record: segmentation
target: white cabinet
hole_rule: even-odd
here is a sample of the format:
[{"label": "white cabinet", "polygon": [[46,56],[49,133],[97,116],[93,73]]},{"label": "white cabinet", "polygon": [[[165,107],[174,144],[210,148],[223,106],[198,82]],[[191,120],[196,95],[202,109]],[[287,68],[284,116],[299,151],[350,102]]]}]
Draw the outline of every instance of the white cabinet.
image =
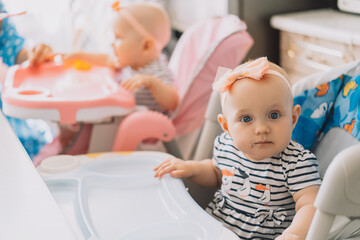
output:
[{"label": "white cabinet", "polygon": [[212,16],[217,16],[226,15],[228,12],[228,1],[208,0],[166,0],[165,5],[168,11],[171,21],[173,28],[181,32],[185,31],[185,29],[196,22],[201,20],[206,19]]},{"label": "white cabinet", "polygon": [[271,25],[280,31],[280,64],[287,72],[292,82],[294,82],[312,73],[322,71],[327,71],[334,67],[360,58],[360,16],[337,11],[330,9],[315,10],[288,14],[276,15],[271,18]]}]

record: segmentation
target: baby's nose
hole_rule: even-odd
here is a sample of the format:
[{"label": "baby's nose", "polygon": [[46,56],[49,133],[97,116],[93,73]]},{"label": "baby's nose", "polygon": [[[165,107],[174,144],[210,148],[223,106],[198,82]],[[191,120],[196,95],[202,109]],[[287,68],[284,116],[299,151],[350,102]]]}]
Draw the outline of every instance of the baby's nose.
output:
[{"label": "baby's nose", "polygon": [[270,129],[267,124],[261,121],[260,121],[256,123],[256,127],[255,132],[257,134],[266,134],[270,133]]}]

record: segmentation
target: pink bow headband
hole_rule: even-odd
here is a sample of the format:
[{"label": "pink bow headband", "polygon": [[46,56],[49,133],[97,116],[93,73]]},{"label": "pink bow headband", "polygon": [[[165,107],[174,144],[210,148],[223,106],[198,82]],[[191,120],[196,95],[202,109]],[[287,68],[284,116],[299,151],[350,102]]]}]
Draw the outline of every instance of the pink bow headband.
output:
[{"label": "pink bow headband", "polygon": [[121,13],[121,17],[130,24],[133,29],[142,36],[150,39],[155,43],[156,47],[158,50],[161,49],[161,43],[144,27],[127,9],[120,6],[120,1],[117,1],[111,5],[113,10]]},{"label": "pink bow headband", "polygon": [[265,74],[270,74],[275,75],[283,79],[287,84],[291,91],[291,86],[285,76],[278,72],[269,68],[269,63],[266,57],[263,57],[256,60],[240,65],[233,70],[225,68],[219,68],[217,72],[222,71],[224,74],[215,80],[213,84],[213,89],[218,91],[222,93],[228,92],[233,84],[238,80],[245,78],[250,78],[256,80],[261,80]]}]

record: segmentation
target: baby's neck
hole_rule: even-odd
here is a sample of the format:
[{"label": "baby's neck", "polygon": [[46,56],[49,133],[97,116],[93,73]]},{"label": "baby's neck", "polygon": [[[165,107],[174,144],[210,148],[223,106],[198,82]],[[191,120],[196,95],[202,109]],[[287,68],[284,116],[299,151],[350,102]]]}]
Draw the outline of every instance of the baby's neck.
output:
[{"label": "baby's neck", "polygon": [[142,68],[147,65],[155,61],[159,58],[159,54],[158,54],[151,56],[147,57],[149,58],[143,59],[141,60],[143,61],[139,61],[136,65],[135,63],[134,65],[130,67],[135,70]]}]

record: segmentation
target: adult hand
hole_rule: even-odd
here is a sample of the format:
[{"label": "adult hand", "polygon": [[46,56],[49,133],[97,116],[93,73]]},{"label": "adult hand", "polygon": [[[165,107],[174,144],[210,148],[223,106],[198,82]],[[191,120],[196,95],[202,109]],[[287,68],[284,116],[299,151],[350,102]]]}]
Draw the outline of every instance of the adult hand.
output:
[{"label": "adult hand", "polygon": [[45,44],[41,43],[32,48],[29,53],[30,66],[36,66],[44,62],[52,60],[53,52],[51,47]]}]

